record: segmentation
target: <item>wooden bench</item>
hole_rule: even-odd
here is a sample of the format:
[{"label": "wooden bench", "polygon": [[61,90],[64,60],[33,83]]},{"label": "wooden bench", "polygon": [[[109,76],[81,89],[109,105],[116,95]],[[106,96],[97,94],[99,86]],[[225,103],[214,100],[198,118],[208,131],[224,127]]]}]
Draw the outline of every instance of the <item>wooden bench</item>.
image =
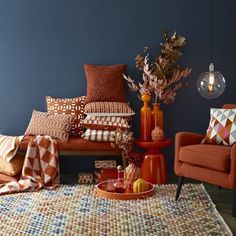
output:
[{"label": "wooden bench", "polygon": [[[62,157],[70,156],[73,157],[94,157],[92,158],[101,157],[109,158],[114,157],[122,157],[122,153],[121,152],[118,148],[113,148],[109,142],[100,142],[88,141],[81,138],[76,137],[72,137],[67,141],[69,142],[64,142],[58,141],[59,156]],[[27,149],[28,144],[32,136],[26,136],[22,141],[19,148],[19,152],[25,152]],[[18,177],[20,176],[12,177],[0,173],[0,183],[5,183],[11,181],[15,181],[20,178]],[[122,160],[123,164],[125,163],[123,159],[123,157]]]}]

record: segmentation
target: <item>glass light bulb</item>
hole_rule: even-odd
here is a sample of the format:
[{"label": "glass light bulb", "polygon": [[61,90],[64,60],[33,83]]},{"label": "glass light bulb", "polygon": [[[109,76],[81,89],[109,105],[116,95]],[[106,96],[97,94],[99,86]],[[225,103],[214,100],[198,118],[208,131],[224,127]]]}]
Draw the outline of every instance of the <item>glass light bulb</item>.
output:
[{"label": "glass light bulb", "polygon": [[209,67],[209,71],[207,72],[202,73],[199,77],[197,81],[197,89],[201,96],[205,97],[206,98],[211,99],[219,97],[224,91],[226,86],[226,84],[225,80],[223,76],[220,72],[216,71],[214,71],[214,66],[212,62]]}]

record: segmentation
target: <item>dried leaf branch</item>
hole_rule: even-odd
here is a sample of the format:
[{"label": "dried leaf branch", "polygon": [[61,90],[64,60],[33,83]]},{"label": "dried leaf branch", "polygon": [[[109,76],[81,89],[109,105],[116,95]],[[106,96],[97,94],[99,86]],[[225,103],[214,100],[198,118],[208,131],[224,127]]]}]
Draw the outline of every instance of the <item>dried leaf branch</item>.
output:
[{"label": "dried leaf branch", "polygon": [[165,42],[161,43],[160,55],[156,57],[154,61],[150,63],[149,60],[149,55],[148,48],[144,46],[144,55],[138,54],[135,59],[136,64],[136,68],[142,72],[142,82],[137,83],[128,76],[124,75],[124,78],[127,80],[129,88],[133,91],[139,91],[140,95],[146,93],[153,96],[155,102],[168,104],[174,102],[177,92],[177,90],[181,88],[184,84],[183,80],[187,78],[191,72],[191,69],[187,68],[181,68],[177,63],[177,61],[182,54],[181,51],[185,44],[185,38],[174,33],[174,34],[170,36],[165,31],[164,36],[164,41]]}]

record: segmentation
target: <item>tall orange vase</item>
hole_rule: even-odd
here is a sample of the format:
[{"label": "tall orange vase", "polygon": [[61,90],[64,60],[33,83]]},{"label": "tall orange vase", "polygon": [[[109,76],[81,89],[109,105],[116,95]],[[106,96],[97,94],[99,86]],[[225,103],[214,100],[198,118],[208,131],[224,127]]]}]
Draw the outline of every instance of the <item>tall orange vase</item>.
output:
[{"label": "tall orange vase", "polygon": [[153,103],[152,118],[152,123],[151,130],[152,130],[157,126],[159,126],[162,131],[164,128],[164,116],[163,112],[160,108],[159,104],[157,103]]},{"label": "tall orange vase", "polygon": [[151,139],[151,109],[148,104],[148,103],[150,100],[150,95],[146,94],[143,94],[141,97],[141,98],[143,102],[143,107],[141,109],[141,140],[144,141],[150,141]]}]

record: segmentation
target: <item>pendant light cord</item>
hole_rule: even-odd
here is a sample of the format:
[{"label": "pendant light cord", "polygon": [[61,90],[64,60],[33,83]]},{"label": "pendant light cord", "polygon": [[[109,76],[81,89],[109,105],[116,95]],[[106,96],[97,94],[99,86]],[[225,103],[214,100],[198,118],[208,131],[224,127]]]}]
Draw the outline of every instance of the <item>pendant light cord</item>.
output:
[{"label": "pendant light cord", "polygon": [[214,26],[214,0],[211,0],[211,7],[210,22],[210,63],[214,62],[212,61],[213,59],[213,42]]}]

